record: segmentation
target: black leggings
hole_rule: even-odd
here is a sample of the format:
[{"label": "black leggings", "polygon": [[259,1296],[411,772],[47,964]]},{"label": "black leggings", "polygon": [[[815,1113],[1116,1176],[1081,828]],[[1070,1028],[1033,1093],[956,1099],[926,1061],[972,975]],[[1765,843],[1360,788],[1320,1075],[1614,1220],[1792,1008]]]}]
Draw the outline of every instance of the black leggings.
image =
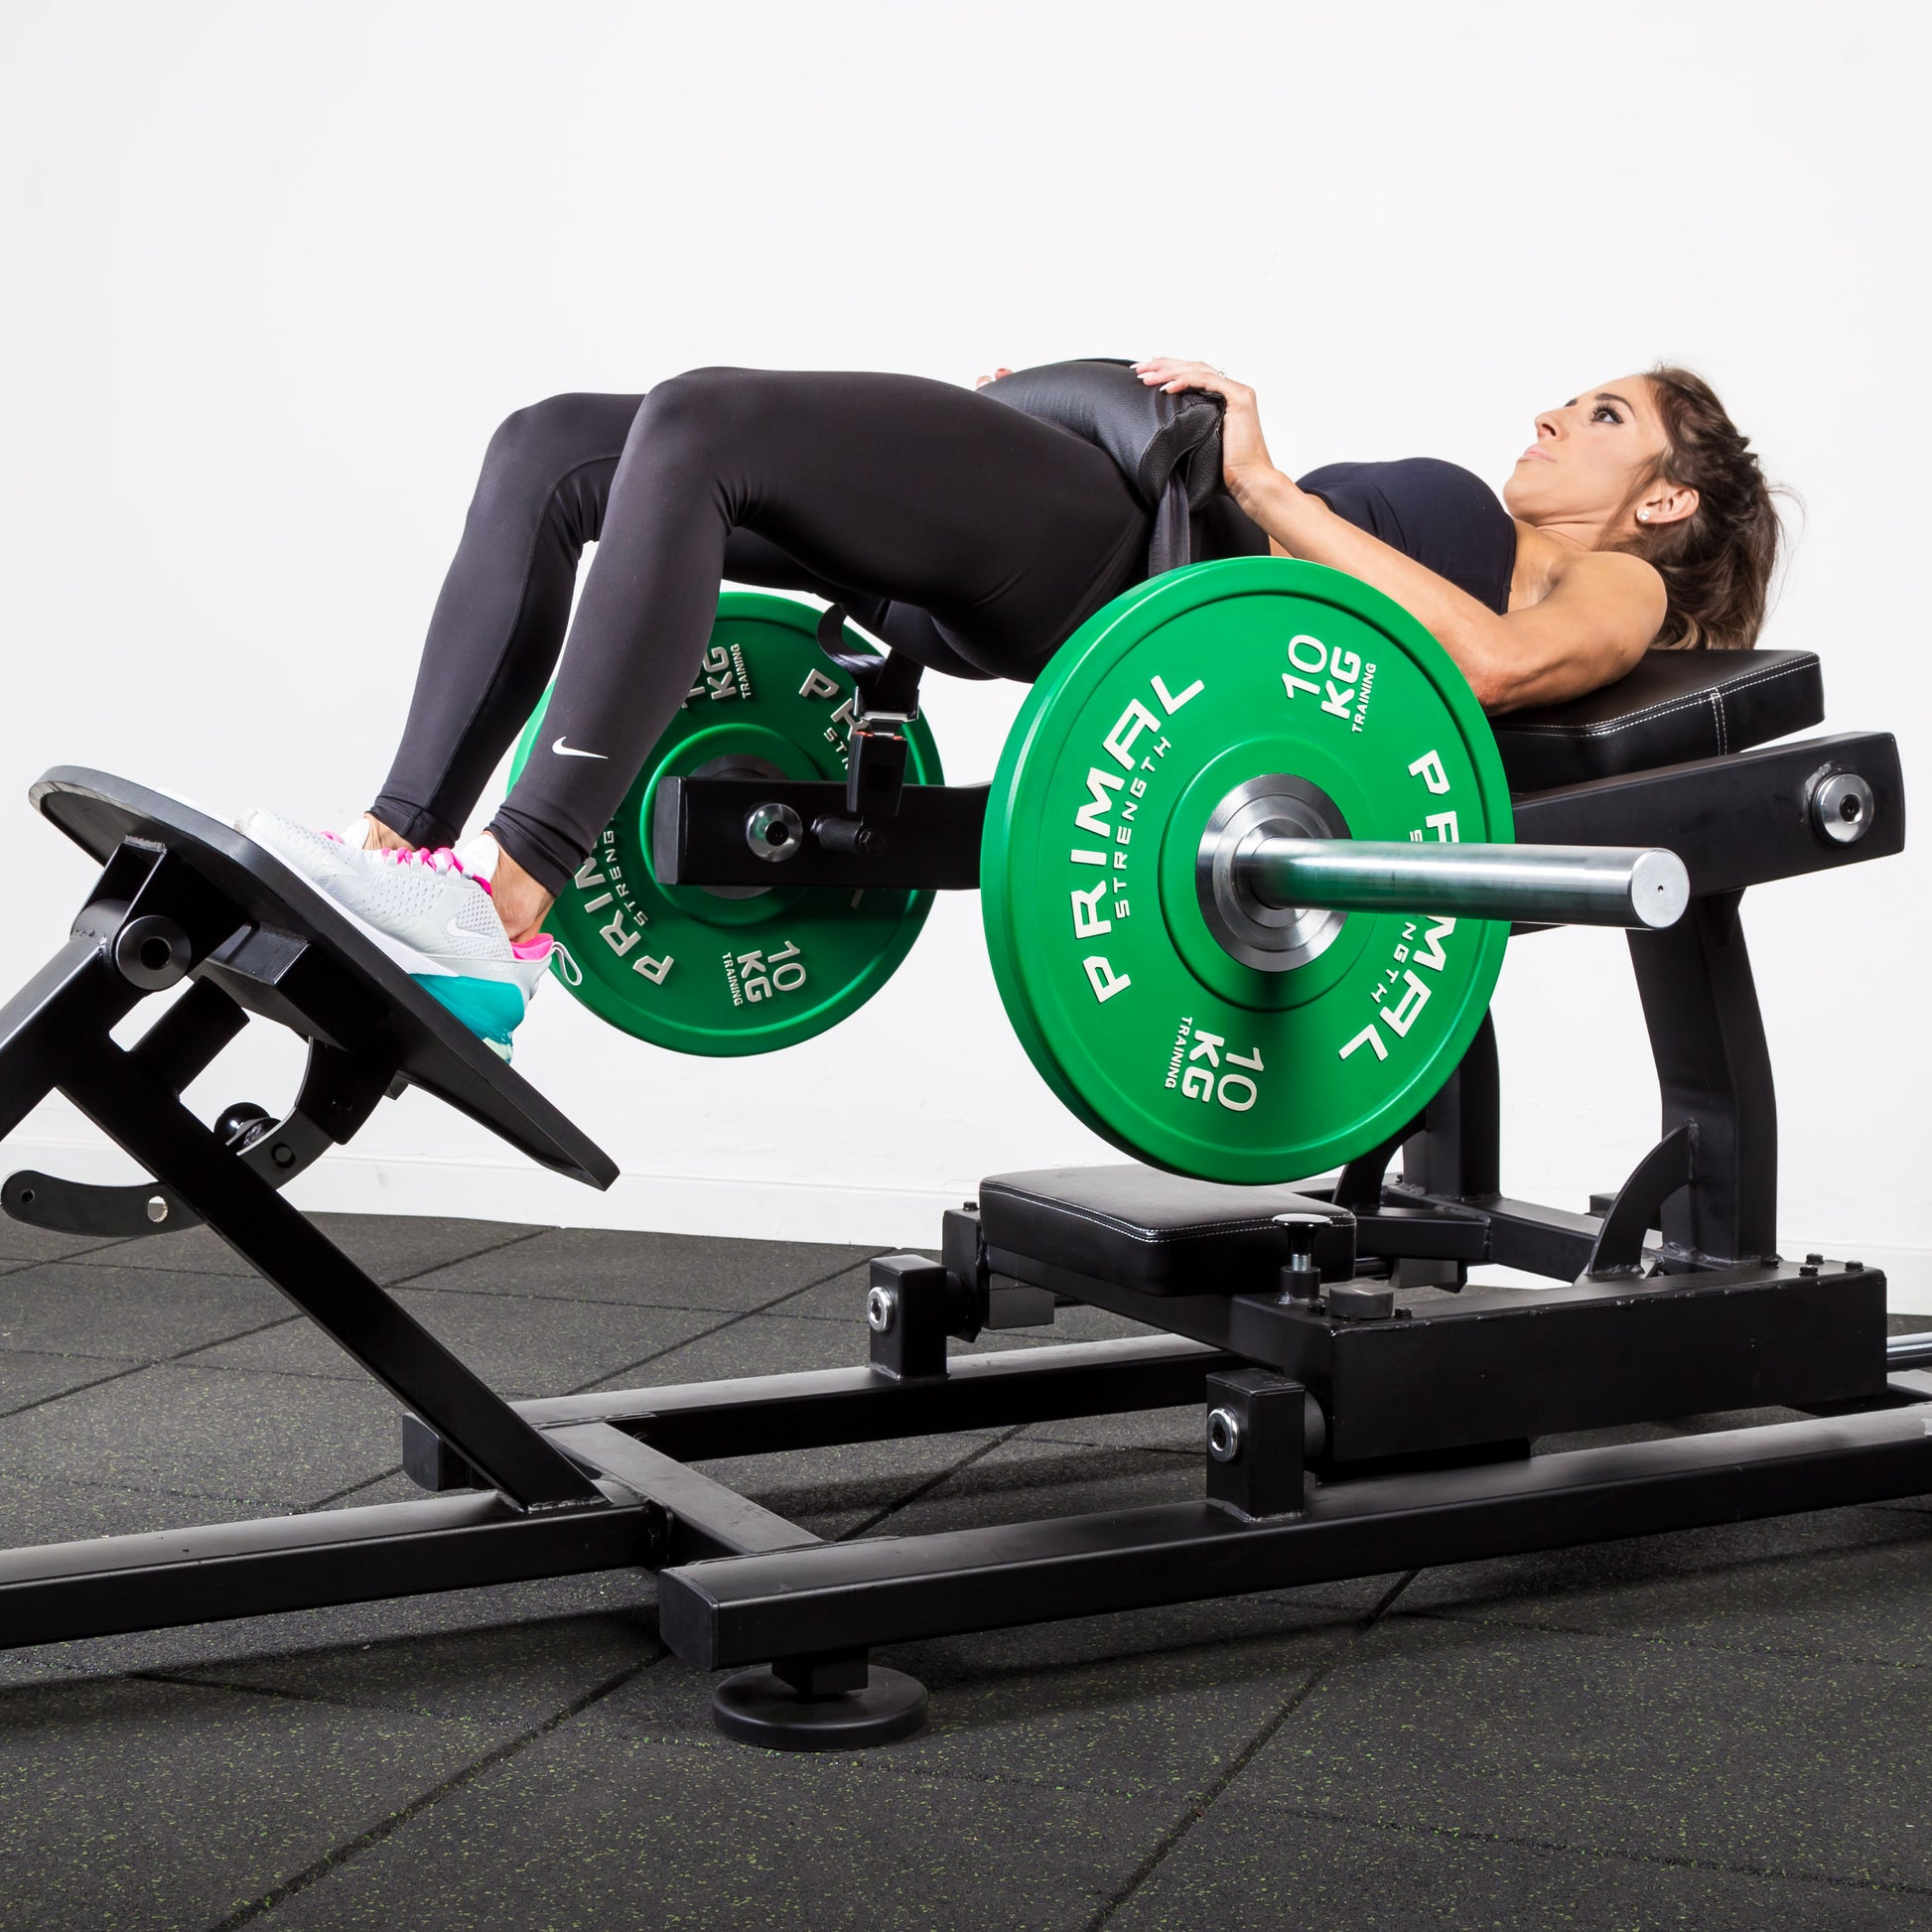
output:
[{"label": "black leggings", "polygon": [[[542,741],[488,827],[503,849],[554,894],[583,861],[688,693],[710,633],[721,578],[838,600],[866,629],[930,667],[962,676],[1030,679],[1087,616],[1143,575],[1151,520],[1111,458],[1069,432],[963,388],[911,375],[705,368],[670,378],[644,396],[565,394],[514,413],[490,442],[464,533],[430,624],[402,744],[372,814],[415,845],[451,844],[556,669]],[[582,548],[600,544],[573,622],[569,609]]]}]

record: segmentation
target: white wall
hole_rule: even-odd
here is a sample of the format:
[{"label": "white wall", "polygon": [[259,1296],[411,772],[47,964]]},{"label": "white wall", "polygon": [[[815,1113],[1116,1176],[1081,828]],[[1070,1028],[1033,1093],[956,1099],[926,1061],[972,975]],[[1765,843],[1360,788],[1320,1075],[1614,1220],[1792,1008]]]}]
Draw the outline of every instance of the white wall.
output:
[{"label": "white wall", "polygon": [[[532,6],[415,0],[399,7],[15,5],[0,16],[0,797],[55,760],[88,761],[231,807],[254,800],[327,823],[361,807],[385,769],[419,640],[488,430],[512,406],[560,388],[637,389],[702,362],[904,369],[967,383],[979,369],[1088,353],[1201,353],[1257,384],[1279,462],[1438,453],[1501,480],[1536,408],[1662,355],[1701,365],[1809,508],[1770,641],[1824,654],[1833,726],[1895,729],[1913,789],[1932,796],[1921,549],[1927,506],[1925,16],[1889,6]],[[528,1173],[478,1130],[411,1096],[304,1184],[310,1201],[898,1240],[930,1238],[930,1210],[997,1169],[1107,1156],[1046,1094],[1000,1017],[970,897],[952,897],[861,1025],[762,1061],[684,1061],[611,1035],[552,989],[521,1035],[522,1068],[616,1154],[629,1178],[607,1199]],[[1746,906],[1782,1088],[1785,1229],[1844,1254],[1932,1248],[1921,965],[1932,943],[1923,844],[1903,859],[1757,892]],[[1511,1189],[1569,1203],[1615,1181],[1655,1134],[1656,1099],[1620,939],[1571,932],[1516,947],[1500,995]],[[54,946],[90,869],[17,803],[6,821],[11,978]],[[929,702],[952,775],[989,773],[1017,689],[941,685]],[[280,1097],[293,1062],[272,1040],[205,1097]],[[894,1039],[899,1109],[852,1085],[862,1028],[866,1066]],[[85,1127],[50,1105],[28,1137],[84,1140]]]}]

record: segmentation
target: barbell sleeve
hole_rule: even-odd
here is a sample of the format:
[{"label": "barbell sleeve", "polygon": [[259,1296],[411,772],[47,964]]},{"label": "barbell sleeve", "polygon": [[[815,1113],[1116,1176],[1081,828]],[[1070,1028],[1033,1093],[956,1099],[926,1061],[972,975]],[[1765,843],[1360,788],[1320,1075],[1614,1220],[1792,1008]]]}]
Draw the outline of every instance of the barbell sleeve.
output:
[{"label": "barbell sleeve", "polygon": [[1580,924],[1631,928],[1663,928],[1675,923],[1689,903],[1689,878],[1682,860],[1670,850],[1605,847],[1375,842],[1275,836],[1257,828],[1240,839],[1232,864],[1245,890],[1270,906],[1427,912],[1536,924]]}]

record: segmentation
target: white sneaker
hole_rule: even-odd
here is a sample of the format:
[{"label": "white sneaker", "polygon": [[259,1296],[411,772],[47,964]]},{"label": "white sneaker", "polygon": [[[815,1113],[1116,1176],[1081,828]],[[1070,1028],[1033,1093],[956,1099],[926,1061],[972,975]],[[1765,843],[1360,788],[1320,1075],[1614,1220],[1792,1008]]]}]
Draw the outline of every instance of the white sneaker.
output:
[{"label": "white sneaker", "polygon": [[507,1061],[511,1037],[557,948],[548,935],[512,944],[493,904],[489,880],[496,855],[493,839],[480,838],[460,850],[357,850],[337,833],[317,831],[256,808],[236,819],[235,829],[265,848],[326,897],[396,963]]}]

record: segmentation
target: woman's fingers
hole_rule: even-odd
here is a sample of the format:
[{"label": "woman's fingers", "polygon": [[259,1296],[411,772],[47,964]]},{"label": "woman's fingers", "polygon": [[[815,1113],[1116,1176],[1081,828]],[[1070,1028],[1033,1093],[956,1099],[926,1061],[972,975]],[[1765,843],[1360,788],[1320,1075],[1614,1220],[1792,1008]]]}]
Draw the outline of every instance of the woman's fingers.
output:
[{"label": "woman's fingers", "polygon": [[1014,371],[1008,367],[1003,366],[996,368],[992,375],[982,374],[975,378],[975,388],[981,388],[998,379],[1011,375]]},{"label": "woman's fingers", "polygon": [[1248,481],[1263,476],[1273,467],[1261,428],[1256,392],[1212,365],[1196,360],[1165,356],[1150,358],[1134,365],[1136,374],[1148,386],[1158,386],[1171,393],[1194,388],[1221,396],[1225,404],[1222,431],[1223,481],[1239,500]]},{"label": "woman's fingers", "polygon": [[1252,393],[1214,366],[1198,360],[1166,356],[1151,358],[1134,365],[1135,372],[1147,386],[1158,386],[1171,393],[1189,388],[1197,388],[1229,398],[1241,393]]}]

